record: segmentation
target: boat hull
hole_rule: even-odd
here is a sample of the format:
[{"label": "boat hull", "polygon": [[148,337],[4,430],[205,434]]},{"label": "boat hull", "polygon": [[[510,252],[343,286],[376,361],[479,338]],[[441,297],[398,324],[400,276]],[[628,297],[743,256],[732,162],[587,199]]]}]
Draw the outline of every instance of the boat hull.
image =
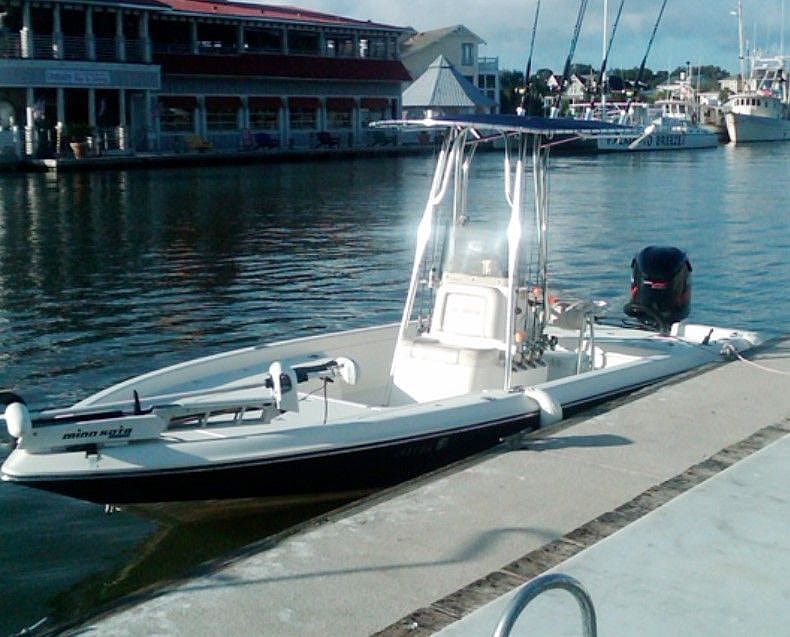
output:
[{"label": "boat hull", "polygon": [[637,137],[613,137],[597,139],[598,152],[629,152],[715,148],[718,144],[718,138],[715,133],[699,132],[694,133],[676,132],[658,132],[646,136],[639,141]]},{"label": "boat hull", "polygon": [[258,498],[277,499],[333,493],[368,491],[387,487],[418,476],[496,446],[506,438],[525,431],[534,431],[540,427],[540,410],[536,408],[530,412],[488,422],[441,430],[429,434],[327,451],[199,467],[117,473],[52,476],[33,478],[5,474],[3,478],[12,482],[102,504],[115,504],[207,500],[233,498]]},{"label": "boat hull", "polygon": [[790,119],[784,119],[758,116],[740,113],[730,112],[725,115],[725,119],[727,130],[730,140],[734,143],[745,143],[767,141],[790,141]]}]

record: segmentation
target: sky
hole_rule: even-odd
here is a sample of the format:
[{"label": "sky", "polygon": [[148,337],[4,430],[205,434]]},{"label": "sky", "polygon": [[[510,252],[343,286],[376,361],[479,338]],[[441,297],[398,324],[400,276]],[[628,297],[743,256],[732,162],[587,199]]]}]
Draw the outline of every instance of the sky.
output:
[{"label": "sky", "polygon": [[[537,0],[433,0],[426,2],[399,0],[262,0],[267,4],[286,4],[347,17],[398,26],[409,26],[421,32],[461,23],[487,42],[480,49],[480,56],[499,57],[499,69],[523,69],[527,56]],[[689,62],[693,65],[717,65],[736,74],[738,70],[738,20],[734,13],[738,0],[669,0],[646,64],[653,70],[672,70]],[[567,57],[580,0],[542,0],[532,68],[549,68],[560,71]],[[626,0],[607,68],[637,68],[642,60],[661,5],[661,0]],[[770,54],[779,54],[782,34],[786,43],[783,51],[790,55],[790,3],[783,0],[744,0],[744,38]],[[600,66],[603,50],[602,30],[604,0],[590,0],[573,61]],[[620,0],[608,0],[609,32]]]}]

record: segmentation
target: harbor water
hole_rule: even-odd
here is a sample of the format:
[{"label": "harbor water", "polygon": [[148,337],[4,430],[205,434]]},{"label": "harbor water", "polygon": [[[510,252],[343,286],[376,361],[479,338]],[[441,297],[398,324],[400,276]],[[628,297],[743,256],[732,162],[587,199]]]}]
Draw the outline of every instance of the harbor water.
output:
[{"label": "harbor water", "polygon": [[[0,387],[20,392],[33,407],[68,404],[111,383],[148,370],[202,355],[258,343],[398,320],[409,273],[413,239],[432,175],[432,157],[390,158],[92,173],[0,175]],[[687,251],[693,266],[692,320],[757,330],[767,337],[788,333],[790,228],[790,144],[767,144],[696,151],[554,157],[551,179],[551,277],[556,291],[607,301],[617,315],[627,297],[631,258],[644,245],[675,245]],[[0,482],[0,635],[13,634],[33,625],[39,632],[99,609],[121,597],[147,590],[327,510],[332,504],[320,503],[270,514],[255,511],[182,524],[125,510],[108,516],[97,506]],[[500,183],[501,155],[491,153],[478,162],[489,208],[506,205]],[[0,460],[10,451],[5,437]]]}]

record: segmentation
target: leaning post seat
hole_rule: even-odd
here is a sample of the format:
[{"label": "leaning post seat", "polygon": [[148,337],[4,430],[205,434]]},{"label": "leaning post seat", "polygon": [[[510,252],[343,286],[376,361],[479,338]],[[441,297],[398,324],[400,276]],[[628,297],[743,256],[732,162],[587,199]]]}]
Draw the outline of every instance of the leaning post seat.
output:
[{"label": "leaning post seat", "polygon": [[502,388],[504,383],[504,359],[507,306],[506,282],[499,278],[489,277],[476,277],[455,274],[446,276],[437,289],[431,325],[427,333],[403,340],[396,350],[393,382],[395,387],[411,399],[420,402],[444,398],[484,389]]}]

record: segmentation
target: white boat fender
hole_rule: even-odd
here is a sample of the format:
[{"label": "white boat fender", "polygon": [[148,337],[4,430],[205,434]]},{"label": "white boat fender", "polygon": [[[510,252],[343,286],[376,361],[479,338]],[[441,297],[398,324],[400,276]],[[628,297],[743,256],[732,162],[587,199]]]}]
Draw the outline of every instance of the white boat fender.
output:
[{"label": "white boat fender", "polygon": [[554,400],[548,393],[543,390],[533,387],[529,387],[524,390],[524,395],[538,403],[541,410],[540,419],[540,427],[544,428],[562,420],[563,418],[563,413],[561,405]]},{"label": "white boat fender", "polygon": [[8,432],[14,438],[18,440],[22,438],[27,433],[32,432],[32,421],[25,402],[21,397],[11,392],[0,392],[0,403],[5,403],[6,407],[4,413],[4,418]]},{"label": "white boat fender", "polygon": [[291,367],[283,367],[279,361],[274,361],[269,368],[269,372],[273,385],[272,390],[277,407],[280,411],[299,412],[299,404],[298,395],[296,390],[297,382],[297,378],[295,373]]}]

